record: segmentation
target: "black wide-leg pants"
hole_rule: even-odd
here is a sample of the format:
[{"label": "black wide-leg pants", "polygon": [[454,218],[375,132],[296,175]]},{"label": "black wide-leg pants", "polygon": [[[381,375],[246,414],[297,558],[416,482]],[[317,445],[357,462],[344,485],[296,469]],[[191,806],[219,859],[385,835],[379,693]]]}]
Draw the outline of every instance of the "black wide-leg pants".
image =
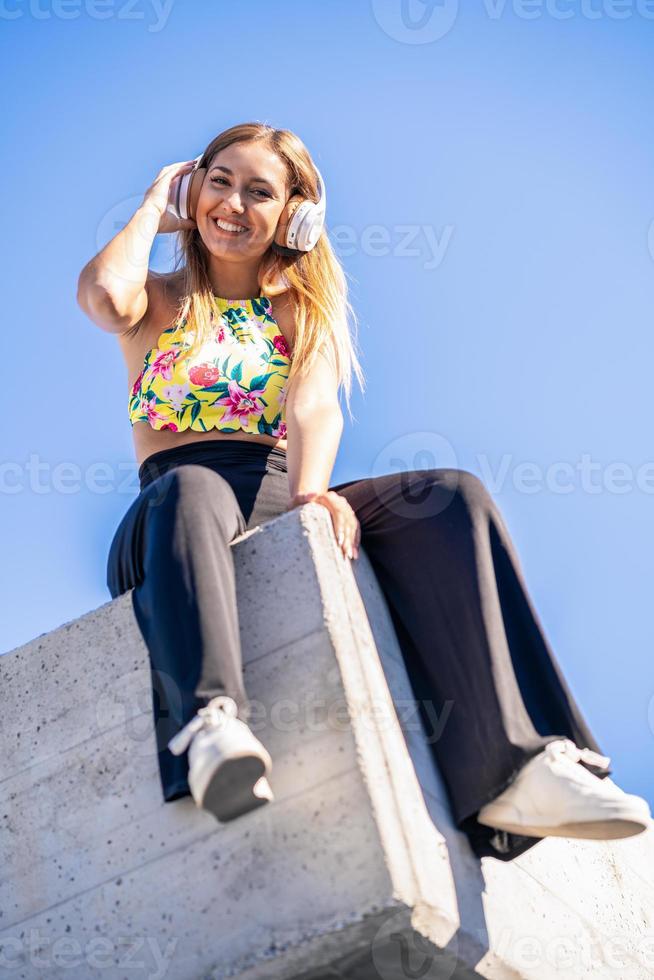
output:
[{"label": "black wide-leg pants", "polygon": [[[487,828],[475,819],[480,808],[508,787],[524,764],[552,740],[564,737],[602,754],[560,670],[529,597],[521,566],[500,512],[481,480],[469,471],[443,468],[400,472],[345,482],[329,488],[347,498],[361,524],[361,542],[386,599],[426,733],[448,795],[455,824],[467,835],[475,855],[511,860],[541,840]],[[248,701],[243,682],[233,561],[229,544],[238,535],[283,513],[290,499],[285,450],[258,443],[205,439],[152,454],[139,468],[140,491],[114,533],[107,564],[107,585],[113,599],[131,588],[135,615],[150,655],[156,740],[164,801],[189,795],[187,753],[175,757],[166,746],[169,740],[212,696],[229,693],[247,721]],[[588,767],[602,778],[613,770]]]}]

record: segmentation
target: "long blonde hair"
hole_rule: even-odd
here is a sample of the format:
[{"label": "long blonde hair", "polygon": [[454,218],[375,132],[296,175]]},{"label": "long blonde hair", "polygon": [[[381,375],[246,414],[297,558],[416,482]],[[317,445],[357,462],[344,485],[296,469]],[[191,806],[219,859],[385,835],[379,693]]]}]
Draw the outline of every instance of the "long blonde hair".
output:
[{"label": "long blonde hair", "polygon": [[[353,372],[364,391],[365,379],[355,348],[358,325],[356,314],[348,298],[346,276],[328,238],[325,227],[312,251],[289,257],[279,255],[270,247],[262,258],[258,276],[260,293],[269,297],[288,290],[294,312],[295,334],[288,386],[295,376],[308,370],[321,350],[335,368],[339,389],[343,386],[349,415]],[[290,196],[296,193],[314,201],[318,199],[317,177],[310,155],[303,143],[292,131],[274,128],[264,123],[250,122],[233,126],[215,137],[206,148],[199,162],[199,167],[208,167],[216,154],[227,146],[239,142],[259,141],[278,155],[287,168]],[[193,324],[194,328],[190,343],[193,348],[211,336],[211,322],[215,309],[212,286],[208,276],[207,251],[197,229],[179,230],[175,253],[175,269],[168,276],[181,276],[181,297],[178,317]]]}]

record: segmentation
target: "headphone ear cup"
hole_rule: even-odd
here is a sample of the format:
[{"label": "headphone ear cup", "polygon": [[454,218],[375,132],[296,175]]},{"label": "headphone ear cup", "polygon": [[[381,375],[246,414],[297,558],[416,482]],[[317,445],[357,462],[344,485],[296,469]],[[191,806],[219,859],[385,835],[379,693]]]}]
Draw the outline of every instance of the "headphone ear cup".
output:
[{"label": "headphone ear cup", "polygon": [[293,231],[292,239],[294,247],[304,252],[311,251],[315,245],[321,233],[323,225],[323,220],[317,206],[314,202],[307,202],[306,206],[298,217],[298,226]]},{"label": "headphone ear cup", "polygon": [[[293,195],[287,202],[279,217],[276,231],[273,243],[281,249],[287,249],[287,235],[288,227],[292,220],[296,212],[305,199],[301,195]],[[293,249],[291,254],[295,254],[296,249]]]},{"label": "headphone ear cup", "polygon": [[174,217],[179,218],[180,214],[180,189],[181,181],[176,183],[172,182],[167,205],[167,209]]},{"label": "headphone ear cup", "polygon": [[186,212],[189,218],[196,221],[197,205],[201,190],[207,170],[206,168],[198,168],[192,172],[188,188],[186,204]]}]

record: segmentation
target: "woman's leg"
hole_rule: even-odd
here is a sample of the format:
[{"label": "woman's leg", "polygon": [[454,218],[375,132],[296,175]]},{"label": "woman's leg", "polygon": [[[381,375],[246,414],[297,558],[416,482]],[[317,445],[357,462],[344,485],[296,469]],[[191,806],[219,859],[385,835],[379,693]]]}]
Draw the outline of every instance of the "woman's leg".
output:
[{"label": "woman's leg", "polygon": [[218,694],[227,694],[236,700],[239,717],[247,717],[247,698],[243,683],[241,653],[233,560],[229,542],[247,527],[234,490],[223,477],[206,466],[186,464],[167,471],[144,488],[128,510],[117,529],[110,548],[107,567],[107,583],[112,599],[131,588],[134,611],[150,656],[156,739],[164,801],[170,801],[189,794],[187,752],[175,757],[167,747],[168,740],[182,728],[202,705]]},{"label": "woman's leg", "polygon": [[[477,811],[509,785],[526,762],[541,751],[548,741],[565,737],[601,753],[548,645],[528,592],[517,554],[498,508],[478,476],[462,469],[433,469],[384,475],[330,487],[347,498],[361,523],[361,542],[384,592],[431,745],[449,796],[455,823],[466,832],[476,853],[508,860],[542,839],[497,832],[476,822]],[[610,768],[596,774],[607,776]]]}]

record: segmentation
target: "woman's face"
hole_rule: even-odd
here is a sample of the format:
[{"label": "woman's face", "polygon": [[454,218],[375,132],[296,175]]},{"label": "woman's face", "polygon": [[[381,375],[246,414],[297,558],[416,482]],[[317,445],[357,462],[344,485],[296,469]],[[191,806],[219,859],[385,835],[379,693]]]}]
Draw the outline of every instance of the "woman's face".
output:
[{"label": "woman's face", "polygon": [[[286,166],[277,155],[259,142],[234,143],[217,153],[210,162],[199,196],[196,214],[196,223],[204,244],[213,256],[228,258],[251,258],[264,255],[274,238],[278,220],[288,198]],[[219,227],[218,221],[243,230],[237,231]]]}]

